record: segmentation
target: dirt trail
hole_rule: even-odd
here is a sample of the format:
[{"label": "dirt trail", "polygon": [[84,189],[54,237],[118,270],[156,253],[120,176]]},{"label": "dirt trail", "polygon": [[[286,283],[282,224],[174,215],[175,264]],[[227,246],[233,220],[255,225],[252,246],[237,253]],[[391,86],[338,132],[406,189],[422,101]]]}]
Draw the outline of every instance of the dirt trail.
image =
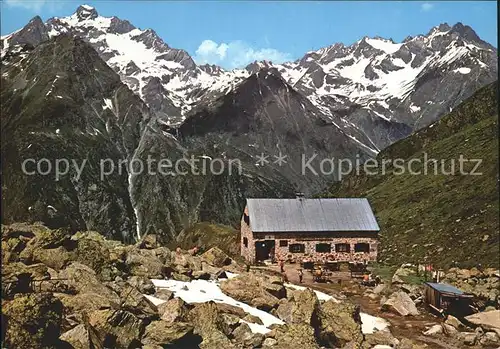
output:
[{"label": "dirt trail", "polygon": [[[397,338],[408,338],[430,349],[433,348],[458,349],[456,347],[437,339],[423,336],[422,333],[429,326],[441,322],[441,319],[423,310],[419,316],[403,317],[387,312],[380,311],[380,299],[373,300],[363,295],[367,288],[361,286],[358,280],[350,278],[350,273],[339,273],[339,277],[334,283],[320,283],[314,282],[312,273],[304,270],[302,283],[299,283],[298,269],[298,265],[292,264],[285,264],[285,272],[289,283],[306,286],[333,296],[339,299],[346,299],[352,302],[360,305],[361,311],[387,320],[390,324],[391,333]],[[278,265],[270,265],[263,267],[257,267],[251,268],[275,274],[281,274]]]}]

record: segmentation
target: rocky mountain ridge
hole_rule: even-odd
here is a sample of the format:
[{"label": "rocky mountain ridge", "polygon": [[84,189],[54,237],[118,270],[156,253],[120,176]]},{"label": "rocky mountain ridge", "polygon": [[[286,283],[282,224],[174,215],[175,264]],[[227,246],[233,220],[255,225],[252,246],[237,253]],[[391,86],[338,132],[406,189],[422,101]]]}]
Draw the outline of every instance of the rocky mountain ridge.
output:
[{"label": "rocky mountain ridge", "polygon": [[[217,66],[198,66],[185,51],[171,48],[152,30],[140,30],[124,19],[100,16],[94,8],[82,4],[70,17],[52,18],[45,23],[37,16],[18,32],[2,37],[2,165],[6,180],[3,184],[3,218],[9,221],[44,221],[52,227],[69,226],[74,230],[89,229],[103,231],[107,236],[127,241],[154,232],[172,242],[178,232],[196,222],[206,221],[232,225],[238,221],[247,197],[293,197],[297,191],[310,195],[323,191],[327,184],[339,179],[338,169],[331,165],[322,174],[318,167],[323,159],[365,160],[375,156],[381,149],[412,132],[418,122],[432,120],[496,75],[495,49],[478,38],[470,27],[460,25],[435,27],[428,35],[409,38],[399,44],[379,38],[365,38],[350,46],[338,44],[306,54],[304,58],[291,63],[256,62],[243,69],[228,72]],[[194,158],[200,166],[213,160],[226,168],[218,174],[165,176],[137,174],[129,163],[168,160],[174,163],[183,162],[184,158]],[[47,158],[53,162],[62,157],[82,162],[86,157],[90,163],[81,174],[74,167],[65,178],[55,182],[47,176],[25,177],[20,166],[26,158]],[[113,171],[102,178],[97,171],[105,158],[114,165]],[[227,165],[236,158],[239,162],[237,171],[228,172]],[[311,168],[303,173],[304,165],[311,158],[315,158]],[[427,106],[415,106],[417,99]],[[193,167],[184,162],[182,169]],[[405,87],[394,92],[393,86]]]},{"label": "rocky mountain ridge", "polygon": [[[458,264],[462,267],[471,267],[479,265],[498,267],[499,234],[498,177],[498,81],[481,89],[440,120],[385,149],[377,155],[379,170],[375,176],[363,172],[346,177],[341,183],[335,183],[325,195],[333,197],[366,197],[371,203],[381,228],[378,260],[389,264],[429,262],[439,267],[447,268]],[[381,169],[383,162],[403,159],[403,171],[390,161],[384,173]],[[466,160],[460,165],[460,158]]]},{"label": "rocky mountain ridge", "polygon": [[479,38],[473,29],[460,23],[454,25],[442,24],[431,29],[429,33],[407,38],[400,43],[378,37],[372,38],[365,37],[350,45],[336,44],[306,53],[300,60],[279,64],[265,61],[251,63],[245,68],[228,71],[213,65],[198,66],[186,51],[169,47],[152,29],[142,30],[135,27],[129,22],[115,17],[102,17],[93,6],[81,5],[72,16],[51,18],[45,23],[37,16],[26,27],[15,33],[2,37],[2,53],[10,46],[20,43],[36,44],[62,33],[70,33],[81,37],[92,45],[108,65],[118,72],[121,78],[166,123],[177,126],[190,115],[192,110],[232,91],[237,85],[261,69],[270,69],[285,80],[290,86],[308,98],[315,108],[339,128],[365,145],[378,151],[415,130],[431,123],[450,110],[480,87],[494,80],[497,74],[497,49]]}]

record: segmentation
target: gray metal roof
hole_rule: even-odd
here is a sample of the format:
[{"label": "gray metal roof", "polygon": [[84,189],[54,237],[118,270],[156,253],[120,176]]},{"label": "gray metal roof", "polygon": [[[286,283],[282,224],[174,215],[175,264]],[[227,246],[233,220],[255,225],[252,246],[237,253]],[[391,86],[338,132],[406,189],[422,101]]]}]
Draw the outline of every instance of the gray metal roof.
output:
[{"label": "gray metal roof", "polygon": [[249,213],[251,227],[253,232],[323,232],[340,231],[344,232],[353,231],[379,231],[380,229],[367,199],[363,198],[306,199],[301,197],[296,199],[247,199],[247,205]]},{"label": "gray metal roof", "polygon": [[464,292],[457,288],[451,285],[443,283],[436,283],[426,282],[427,285],[436,290],[443,293],[448,293],[453,294],[460,295],[464,294]]}]

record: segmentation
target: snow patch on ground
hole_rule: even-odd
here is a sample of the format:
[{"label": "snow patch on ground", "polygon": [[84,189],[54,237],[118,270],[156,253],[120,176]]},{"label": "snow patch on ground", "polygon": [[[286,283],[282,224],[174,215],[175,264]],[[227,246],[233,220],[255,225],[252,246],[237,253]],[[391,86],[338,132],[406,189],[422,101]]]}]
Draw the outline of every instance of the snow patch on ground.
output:
[{"label": "snow patch on ground", "polygon": [[225,273],[228,279],[231,279],[239,275],[240,274],[234,273],[230,273],[232,272],[225,271]]},{"label": "snow patch on ground", "polygon": [[374,114],[387,121],[391,121],[389,120],[391,119],[378,112],[374,110],[371,110]]},{"label": "snow patch on ground", "polygon": [[389,322],[384,319],[370,315],[366,313],[360,313],[362,324],[362,330],[363,334],[371,334],[377,331],[388,331],[388,327],[390,326]]},{"label": "snow patch on ground", "polygon": [[253,334],[254,333],[258,333],[265,334],[269,332],[270,331],[266,326],[254,323],[248,322],[244,320],[240,319],[239,323],[246,323],[250,328]]},{"label": "snow patch on ground", "polygon": [[113,109],[113,105],[111,99],[105,98],[104,101],[104,105],[102,107],[104,111],[104,109],[108,109],[112,110]]},{"label": "snow patch on ground", "polygon": [[[314,291],[315,293],[318,298],[318,300],[323,301],[333,300],[335,303],[339,303],[341,302],[332,296],[322,292],[315,290]],[[302,291],[307,289],[307,287],[297,285],[288,283],[285,283],[284,285],[285,287],[293,289]]]},{"label": "snow patch on ground", "polygon": [[174,292],[174,296],[182,299],[187,303],[202,303],[212,301],[219,303],[223,303],[238,307],[250,314],[259,317],[263,323],[263,327],[258,327],[255,324],[249,325],[252,330],[259,333],[266,333],[270,331],[268,327],[274,324],[284,324],[284,322],[276,317],[266,312],[253,307],[247,304],[238,301],[224,294],[216,281],[198,280],[193,280],[190,282],[185,282],[173,280],[169,280],[151,279],[156,288],[164,288]]},{"label": "snow patch on ground", "polygon": [[421,110],[422,109],[418,106],[416,106],[412,104],[410,106],[410,110],[413,112],[417,112]]},{"label": "snow patch on ground", "polygon": [[454,70],[453,71],[453,72],[463,74],[465,75],[470,73],[471,71],[471,69],[466,67],[460,67],[462,68],[458,68]]},{"label": "snow patch on ground", "polygon": [[143,294],[148,300],[156,306],[160,305],[167,302],[167,301],[161,299],[150,295],[147,295]]}]

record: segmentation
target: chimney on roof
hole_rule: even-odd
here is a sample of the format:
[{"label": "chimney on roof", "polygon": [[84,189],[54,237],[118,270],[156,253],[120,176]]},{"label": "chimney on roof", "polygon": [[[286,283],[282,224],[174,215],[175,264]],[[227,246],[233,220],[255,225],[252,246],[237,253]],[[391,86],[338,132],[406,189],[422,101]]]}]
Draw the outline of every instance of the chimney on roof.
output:
[{"label": "chimney on roof", "polygon": [[304,199],[305,196],[304,193],[300,192],[296,192],[298,193],[295,193],[296,197],[296,199]]}]

